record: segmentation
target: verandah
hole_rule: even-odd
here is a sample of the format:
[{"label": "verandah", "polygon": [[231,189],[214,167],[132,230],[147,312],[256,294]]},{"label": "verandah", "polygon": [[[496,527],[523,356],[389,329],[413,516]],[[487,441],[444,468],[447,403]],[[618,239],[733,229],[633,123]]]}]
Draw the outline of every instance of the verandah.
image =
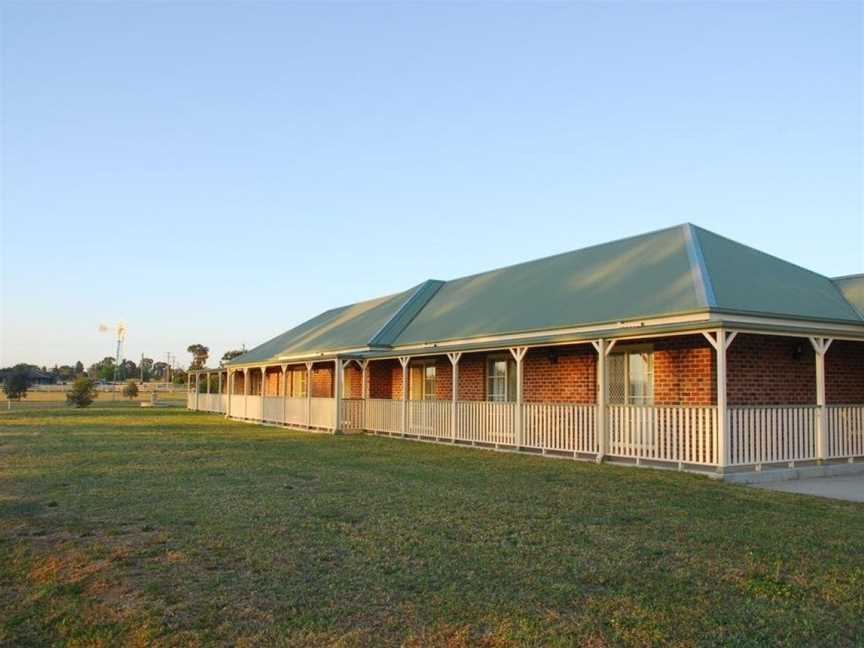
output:
[{"label": "verandah", "polygon": [[[393,358],[338,358],[295,365],[268,366],[204,372],[196,376],[197,389],[189,393],[189,408],[224,413],[234,418],[326,430],[363,431],[412,438],[572,456],[576,458],[671,464],[685,469],[726,471],[740,468],[864,457],[864,403],[826,403],[825,358],[832,340],[817,337],[801,338],[812,350],[813,402],[728,403],[728,393],[734,382],[727,387],[727,352],[738,334],[717,329],[703,334],[713,351],[711,401],[700,403],[660,403],[642,393],[618,396],[620,350],[630,348],[627,341],[592,340],[596,358],[591,402],[536,402],[525,398],[525,385],[532,382],[525,372],[527,346],[504,349],[516,374],[491,391],[495,368],[489,364],[483,380],[489,383],[482,399],[468,399],[459,390],[460,351],[436,355],[450,362],[449,393],[422,393],[423,374],[412,370],[435,355],[399,356],[396,374],[399,379],[386,399],[376,396],[370,369]],[[210,379],[201,384],[199,376],[219,376],[216,394],[212,392]],[[325,375],[329,390],[321,389],[315,373]],[[625,384],[635,392],[641,389],[639,376],[634,384]],[[359,374],[359,381],[351,380],[352,373]]]}]

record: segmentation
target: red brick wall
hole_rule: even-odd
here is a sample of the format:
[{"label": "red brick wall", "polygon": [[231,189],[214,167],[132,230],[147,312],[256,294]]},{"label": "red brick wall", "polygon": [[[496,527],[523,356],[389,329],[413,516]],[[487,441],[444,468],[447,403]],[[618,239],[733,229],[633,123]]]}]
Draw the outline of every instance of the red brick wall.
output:
[{"label": "red brick wall", "polygon": [[332,363],[314,364],[312,368],[311,385],[311,397],[333,397],[333,370],[334,368]]},{"label": "red brick wall", "polygon": [[344,393],[342,398],[353,399],[357,399],[362,398],[362,370],[353,362],[345,369],[346,379],[346,383],[343,387]]},{"label": "red brick wall", "polygon": [[859,404],[864,403],[864,342],[855,342],[834,340],[826,355],[826,401],[830,404]]},{"label": "red brick wall", "polygon": [[394,398],[393,391],[393,374],[394,370],[399,370],[399,390],[401,399],[401,368],[397,360],[374,360],[369,362],[368,367],[369,397],[375,399],[389,399]]},{"label": "red brick wall", "polygon": [[458,396],[459,400],[474,401],[480,401],[485,400],[485,359],[487,354],[482,354],[475,353],[471,354],[464,354],[459,361],[459,375]]},{"label": "red brick wall", "polygon": [[659,405],[710,405],[716,403],[716,357],[714,349],[700,333],[695,335],[653,340],[655,383],[655,403]]},{"label": "red brick wall", "polygon": [[727,351],[727,396],[729,405],[816,404],[815,368],[815,355],[808,339],[763,335],[739,334]]},{"label": "red brick wall", "polygon": [[557,402],[596,403],[596,370],[597,354],[589,344],[571,347],[552,347],[544,349],[532,349],[528,351],[523,361],[524,400],[536,402]]}]

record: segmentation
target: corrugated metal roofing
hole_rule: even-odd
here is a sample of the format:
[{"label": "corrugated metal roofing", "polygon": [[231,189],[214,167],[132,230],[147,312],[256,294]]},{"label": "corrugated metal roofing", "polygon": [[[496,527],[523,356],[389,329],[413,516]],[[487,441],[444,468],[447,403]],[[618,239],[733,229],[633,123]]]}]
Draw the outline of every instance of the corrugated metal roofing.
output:
[{"label": "corrugated metal roofing", "polygon": [[689,313],[731,313],[857,324],[864,330],[864,316],[855,308],[864,309],[864,275],[833,280],[690,224],[686,224],[445,282],[430,280],[402,293],[330,310],[253,349],[228,364],[241,365],[292,356],[324,354],[339,350],[436,343],[496,335],[511,335],[589,325],[602,325]]},{"label": "corrugated metal roofing", "polygon": [[289,355],[325,353],[329,351],[362,347],[366,347],[370,340],[383,329],[405,303],[418,290],[416,288],[404,292],[329,310],[262,344],[231,360],[225,365],[239,365],[253,363]]}]

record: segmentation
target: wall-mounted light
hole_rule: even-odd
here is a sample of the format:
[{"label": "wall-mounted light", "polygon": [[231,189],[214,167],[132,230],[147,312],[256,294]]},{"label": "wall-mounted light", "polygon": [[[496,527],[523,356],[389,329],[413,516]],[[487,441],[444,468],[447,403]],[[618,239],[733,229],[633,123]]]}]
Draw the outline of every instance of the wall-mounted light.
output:
[{"label": "wall-mounted light", "polygon": [[803,344],[796,344],[793,350],[792,356],[793,360],[797,361],[801,360],[804,354]]}]

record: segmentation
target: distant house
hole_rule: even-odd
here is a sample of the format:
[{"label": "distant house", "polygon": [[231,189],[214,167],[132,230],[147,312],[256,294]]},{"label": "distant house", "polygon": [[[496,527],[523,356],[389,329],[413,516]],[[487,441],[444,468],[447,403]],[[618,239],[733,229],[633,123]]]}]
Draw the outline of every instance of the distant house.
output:
[{"label": "distant house", "polygon": [[[54,375],[44,371],[33,365],[26,365],[25,370],[30,385],[44,385],[56,383],[56,379]],[[5,383],[6,377],[16,369],[16,367],[10,367],[8,368],[0,369],[0,384]]]},{"label": "distant house", "polygon": [[189,408],[220,412],[234,418],[319,429],[369,432],[602,460],[662,465],[722,474],[770,467],[846,461],[864,457],[864,274],[834,280],[690,224],[675,227],[449,281],[429,280],[404,292],[329,310],[233,359],[222,369],[198,372],[190,387]]}]

